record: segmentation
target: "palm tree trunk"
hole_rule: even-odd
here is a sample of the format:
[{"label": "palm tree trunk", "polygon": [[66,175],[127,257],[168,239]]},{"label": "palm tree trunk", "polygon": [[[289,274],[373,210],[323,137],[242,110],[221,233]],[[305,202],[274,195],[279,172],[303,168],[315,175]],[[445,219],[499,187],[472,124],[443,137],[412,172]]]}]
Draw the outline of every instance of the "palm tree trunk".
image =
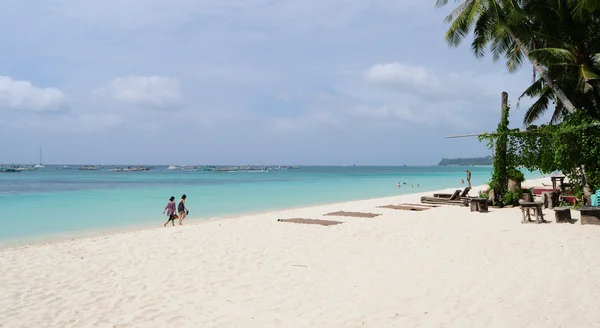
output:
[{"label": "palm tree trunk", "polygon": [[528,58],[533,65],[535,69],[540,76],[554,93],[564,106],[567,111],[571,113],[575,111],[576,109],[572,103],[565,94],[560,87],[555,84],[553,80],[539,63],[538,61],[534,59],[529,56],[529,49],[525,45],[515,34],[513,30],[509,27],[504,27],[509,35],[521,50]]}]

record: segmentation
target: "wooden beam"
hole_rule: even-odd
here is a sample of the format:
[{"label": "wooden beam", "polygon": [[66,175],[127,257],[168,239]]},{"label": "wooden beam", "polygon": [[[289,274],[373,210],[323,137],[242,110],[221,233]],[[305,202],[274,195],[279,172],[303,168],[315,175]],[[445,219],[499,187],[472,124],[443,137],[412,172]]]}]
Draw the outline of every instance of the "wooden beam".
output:
[{"label": "wooden beam", "polygon": [[[455,138],[472,137],[479,136],[487,133],[474,133],[474,134],[456,135],[451,136],[447,136],[444,138],[449,139]],[[494,133],[489,133],[492,134]]]},{"label": "wooden beam", "polygon": [[[497,133],[493,132],[485,132],[483,133],[478,133],[459,135],[447,136],[444,138],[448,139],[457,138],[470,137],[474,137],[479,136],[485,134],[493,135],[497,135]],[[579,130],[584,129],[590,127],[595,127],[600,126],[600,122],[595,122],[590,124],[577,127],[572,130]],[[511,134],[514,133],[534,133],[538,131],[533,131],[521,130],[519,131],[511,132]]]}]

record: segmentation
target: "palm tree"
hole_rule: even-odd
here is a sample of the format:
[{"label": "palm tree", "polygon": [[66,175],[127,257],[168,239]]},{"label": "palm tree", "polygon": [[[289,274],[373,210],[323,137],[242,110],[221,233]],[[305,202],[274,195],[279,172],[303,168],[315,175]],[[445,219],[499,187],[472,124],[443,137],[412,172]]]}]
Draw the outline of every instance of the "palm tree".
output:
[{"label": "palm tree", "polygon": [[[535,70],[544,81],[545,85],[550,89],[568,112],[573,112],[576,108],[567,96],[545,69],[534,56],[530,56],[530,47],[534,40],[529,30],[527,12],[523,10],[523,5],[529,2],[524,0],[465,0],[446,17],[445,21],[451,23],[450,27],[446,33],[445,39],[450,46],[458,46],[471,31],[475,32],[471,46],[474,54],[478,59],[484,56],[488,45],[492,52],[494,60],[498,60],[501,56],[507,58],[507,66],[510,71],[515,71],[521,64],[524,56],[528,58]],[[449,0],[437,0],[436,7],[445,6]]]},{"label": "palm tree", "polygon": [[572,9],[572,12],[576,17],[580,17],[586,13],[584,12],[592,12],[596,11],[600,9],[600,1],[598,0],[569,0],[569,6],[574,9]]},{"label": "palm tree", "polygon": [[[572,16],[572,7],[568,6],[567,1],[530,1],[524,10],[536,13],[535,17],[530,14],[529,27],[533,32],[535,44],[539,47],[530,51],[529,56],[537,61],[546,68],[549,76],[565,88],[568,97],[575,100],[575,105],[580,109],[585,111],[592,117],[600,118],[600,64],[599,60],[600,44],[600,20],[590,12],[586,12],[578,16]],[[538,118],[548,109],[550,102],[557,103],[552,118],[552,123],[558,123],[566,111],[561,101],[555,95],[542,78],[532,84],[520,97],[526,96],[538,99],[528,110],[524,119],[524,125],[530,124]]]}]

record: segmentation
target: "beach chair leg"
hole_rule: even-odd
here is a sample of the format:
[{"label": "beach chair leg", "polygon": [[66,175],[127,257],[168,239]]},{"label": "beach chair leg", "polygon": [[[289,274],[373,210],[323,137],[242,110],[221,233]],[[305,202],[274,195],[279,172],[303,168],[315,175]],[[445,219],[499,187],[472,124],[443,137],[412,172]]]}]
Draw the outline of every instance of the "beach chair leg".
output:
[{"label": "beach chair leg", "polygon": [[537,224],[545,222],[544,218],[543,217],[543,213],[540,206],[535,208],[536,222],[539,223]]}]

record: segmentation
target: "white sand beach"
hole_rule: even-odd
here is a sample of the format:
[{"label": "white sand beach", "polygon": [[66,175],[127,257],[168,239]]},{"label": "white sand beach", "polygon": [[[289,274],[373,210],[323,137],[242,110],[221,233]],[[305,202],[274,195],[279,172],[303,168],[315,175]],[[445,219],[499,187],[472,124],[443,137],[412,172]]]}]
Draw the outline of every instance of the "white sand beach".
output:
[{"label": "white sand beach", "polygon": [[[472,212],[466,207],[446,206],[419,211],[378,208],[383,205],[419,202],[420,196],[434,193],[417,194],[304,208],[187,225],[132,232],[9,248],[0,250],[0,327],[382,327],[600,327],[600,302],[595,301],[600,293],[600,226],[554,223],[552,210],[544,210],[550,224],[521,224],[520,209],[490,209],[489,213]],[[343,221],[341,225],[326,226],[279,222],[288,218],[307,218]],[[383,214],[374,218],[322,216],[335,211],[369,212]],[[523,185],[541,185],[541,180],[530,180]],[[573,218],[579,218],[578,212],[573,210]]]}]

